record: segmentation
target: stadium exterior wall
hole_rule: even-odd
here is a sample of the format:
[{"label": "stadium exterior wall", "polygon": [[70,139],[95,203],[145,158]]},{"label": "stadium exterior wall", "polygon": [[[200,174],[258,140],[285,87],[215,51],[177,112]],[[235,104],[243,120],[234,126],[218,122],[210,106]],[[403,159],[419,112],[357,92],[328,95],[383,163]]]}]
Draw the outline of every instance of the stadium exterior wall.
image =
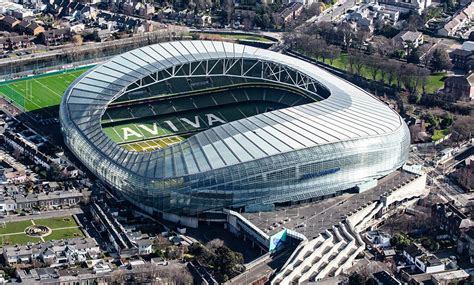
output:
[{"label": "stadium exterior wall", "polygon": [[[60,108],[60,121],[66,144],[71,150],[88,168],[102,180],[120,192],[130,201],[151,213],[170,213],[174,215],[196,216],[202,213],[222,210],[223,208],[252,207],[290,201],[299,201],[334,194],[388,174],[404,164],[408,156],[410,137],[408,128],[401,118],[381,102],[377,103],[384,112],[391,114],[398,126],[381,134],[363,136],[297,149],[195,173],[173,177],[150,177],[132,169],[140,169],[140,164],[127,167],[116,162],[113,153],[106,155],[101,147],[91,142],[91,135],[81,130],[78,123],[71,118],[71,111],[68,106],[73,89],[96,68],[80,76],[67,90]],[[347,92],[362,92],[357,87]],[[321,104],[328,99],[313,104]],[[372,97],[368,93],[362,96]],[[338,82],[343,80],[333,77]],[[378,100],[371,98],[371,103]]]}]

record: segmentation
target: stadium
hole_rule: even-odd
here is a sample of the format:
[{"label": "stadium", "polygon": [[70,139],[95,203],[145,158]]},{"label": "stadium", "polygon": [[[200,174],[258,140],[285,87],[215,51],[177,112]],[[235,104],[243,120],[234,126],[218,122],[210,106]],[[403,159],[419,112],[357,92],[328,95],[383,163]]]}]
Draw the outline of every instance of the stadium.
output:
[{"label": "stadium", "polygon": [[60,122],[67,146],[91,171],[131,202],[153,214],[172,220],[187,217],[205,219],[225,208],[243,211],[272,210],[275,205],[322,198],[338,194],[346,190],[369,184],[401,167],[407,159],[410,139],[407,126],[396,112],[363,90],[307,62],[272,51],[226,42],[200,41],[178,41],[143,47],[117,56],[83,74],[68,87],[60,107]]}]

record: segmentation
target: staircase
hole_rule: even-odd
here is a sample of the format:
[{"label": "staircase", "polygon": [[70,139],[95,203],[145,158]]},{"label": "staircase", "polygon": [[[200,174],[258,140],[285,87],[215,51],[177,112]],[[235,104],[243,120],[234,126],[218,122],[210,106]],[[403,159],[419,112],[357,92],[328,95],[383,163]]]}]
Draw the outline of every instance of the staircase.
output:
[{"label": "staircase", "polygon": [[306,243],[299,251],[296,255],[291,256],[281,271],[273,279],[272,284],[298,284],[317,281],[325,277],[334,276],[338,275],[345,269],[351,266],[354,259],[365,247],[360,237],[349,225],[344,222],[330,228],[316,238]]}]

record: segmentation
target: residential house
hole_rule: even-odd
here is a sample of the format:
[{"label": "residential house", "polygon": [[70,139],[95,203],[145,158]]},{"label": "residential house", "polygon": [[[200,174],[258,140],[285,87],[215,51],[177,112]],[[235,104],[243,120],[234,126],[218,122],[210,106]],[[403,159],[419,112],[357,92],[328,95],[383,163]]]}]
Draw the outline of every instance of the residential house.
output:
[{"label": "residential house", "polygon": [[431,280],[432,284],[439,285],[447,285],[458,284],[458,282],[463,281],[468,279],[470,275],[464,270],[451,270],[453,271],[448,271],[436,273],[431,275]]},{"label": "residential house", "polygon": [[12,2],[20,2],[18,1],[0,1],[0,14],[13,16],[13,17],[17,18],[22,19],[26,17],[30,17],[33,16],[33,11],[20,4]]},{"label": "residential house", "polygon": [[34,21],[23,19],[17,26],[17,31],[20,33],[29,35],[33,35],[35,36],[45,31],[44,28],[35,22]]},{"label": "residential house", "polygon": [[450,55],[452,62],[455,67],[466,71],[470,71],[470,69],[473,65],[474,57],[474,52],[469,50],[461,49],[456,49],[450,53]]},{"label": "residential house", "polygon": [[441,262],[441,260],[434,255],[429,253],[426,253],[421,256],[416,258],[415,262],[415,266],[422,271],[426,273],[431,273],[444,271],[445,269],[445,264]]},{"label": "residential house", "polygon": [[20,20],[14,17],[7,15],[8,16],[4,16],[3,19],[0,20],[0,25],[1,29],[7,31],[11,32],[16,30],[17,25],[21,22]]},{"label": "residential house", "polygon": [[368,6],[358,9],[358,10],[351,13],[347,15],[347,20],[352,23],[355,24],[354,28],[359,29],[365,30],[371,33],[375,30],[373,25],[374,21],[377,17],[377,13],[378,12],[370,10]]},{"label": "residential house", "polygon": [[138,2],[135,5],[135,15],[137,15],[141,17],[146,17],[154,14],[155,12],[155,6],[148,3],[144,3]]},{"label": "residential house", "polygon": [[4,246],[3,249],[3,259],[5,263],[6,266],[11,266],[17,264],[27,264],[31,262],[32,250],[31,246],[17,245],[13,246]]},{"label": "residential house", "polygon": [[452,102],[461,101],[470,102],[474,97],[474,72],[464,76],[451,76],[445,79],[444,85],[444,89],[441,91],[445,99],[446,100]]},{"label": "residential house", "polygon": [[469,23],[474,19],[474,3],[471,3],[460,11],[450,20],[440,29],[438,31],[438,35],[443,36],[452,36],[450,37],[456,36],[457,32],[467,25]]},{"label": "residential house", "polygon": [[433,273],[429,273],[415,274],[406,276],[406,284],[411,285],[425,285],[429,284],[436,285],[449,285],[456,284],[460,281],[466,280],[470,275],[464,270],[448,270],[450,271],[445,271]]},{"label": "residential house", "polygon": [[393,38],[395,42],[396,43],[401,46],[406,50],[416,49],[417,48],[421,45],[422,45],[424,40],[423,38],[423,34],[420,32],[404,31],[402,31]]},{"label": "residential house", "polygon": [[447,203],[439,203],[432,206],[432,211],[431,215],[436,221],[439,225],[441,229],[445,230],[447,234],[450,238],[454,240],[458,240],[461,235],[470,229],[474,224],[474,220],[465,213],[456,207],[452,201]]},{"label": "residential house", "polygon": [[430,273],[437,272],[445,270],[445,265],[437,257],[430,253],[419,244],[414,243],[410,245],[404,249],[403,254],[408,264],[412,265],[418,269],[425,273]]},{"label": "residential house", "polygon": [[461,236],[458,241],[457,248],[458,253],[461,254],[465,254],[469,257],[471,264],[474,264],[474,226],[472,226],[469,230],[461,234]]},{"label": "residential house", "polygon": [[33,208],[44,208],[51,209],[55,207],[61,207],[68,206],[66,207],[77,206],[81,202],[83,198],[83,194],[77,191],[54,191],[52,192],[36,194],[32,194],[25,196],[19,195],[15,197],[15,200],[17,205],[17,209],[24,210],[29,210]]},{"label": "residential house", "polygon": [[408,125],[410,132],[411,139],[412,143],[422,143],[431,140],[431,136],[427,134],[426,129],[426,124],[425,120],[421,119],[414,118],[412,123]]},{"label": "residential house", "polygon": [[402,1],[398,0],[379,0],[378,3],[382,5],[392,6],[392,7],[400,9],[400,11],[404,12],[413,11],[421,15],[422,12],[432,4],[432,0],[406,0]]},{"label": "residential house", "polygon": [[424,249],[419,245],[414,243],[406,247],[403,251],[403,255],[409,264],[415,264],[415,259],[420,256],[424,253]]},{"label": "residential house", "polygon": [[212,25],[212,17],[209,15],[195,15],[194,21],[194,25],[198,27],[207,27]]},{"label": "residential house", "polygon": [[32,47],[34,45],[32,41],[33,41],[33,38],[27,35],[20,35],[13,33],[11,35],[0,37],[0,49],[7,50],[13,50]]},{"label": "residential house", "polygon": [[10,197],[5,197],[1,196],[0,199],[0,212],[8,212],[15,211],[16,209],[16,202]]},{"label": "residential house", "polygon": [[89,20],[95,20],[98,13],[97,9],[93,6],[88,5],[84,5],[80,3],[79,2],[75,8],[74,6],[74,12],[72,13],[72,17],[77,20],[80,21]]},{"label": "residential house", "polygon": [[100,249],[95,239],[82,237],[63,240],[51,241],[32,245],[20,246],[3,246],[3,254],[5,265],[10,266],[21,263],[28,264],[36,260],[44,262],[49,265],[58,264],[73,264],[83,262],[90,259],[96,259],[100,254]]},{"label": "residential house", "polygon": [[71,33],[69,28],[60,28],[62,29],[57,29],[47,30],[42,33],[41,34],[41,41],[46,45],[51,46],[62,44],[70,40],[71,38]]},{"label": "residential house", "polygon": [[152,253],[153,253],[153,241],[150,239],[142,239],[134,241],[138,248],[138,253],[141,255],[148,255]]},{"label": "residential house", "polygon": [[474,191],[474,155],[469,156],[465,161],[464,167],[456,171],[455,175],[459,184],[467,191],[469,192]]},{"label": "residential house", "polygon": [[392,275],[386,271],[384,271],[386,270],[374,273],[373,274],[373,278],[376,282],[379,285],[401,285],[400,281],[399,281]]},{"label": "residential house", "polygon": [[300,15],[303,9],[304,5],[301,3],[293,2],[284,7],[281,11],[274,14],[276,24],[284,26],[289,24],[293,21]]},{"label": "residential house", "polygon": [[468,17],[470,21],[474,21],[474,2],[470,1],[470,4],[466,5],[464,9],[463,8],[463,13]]}]

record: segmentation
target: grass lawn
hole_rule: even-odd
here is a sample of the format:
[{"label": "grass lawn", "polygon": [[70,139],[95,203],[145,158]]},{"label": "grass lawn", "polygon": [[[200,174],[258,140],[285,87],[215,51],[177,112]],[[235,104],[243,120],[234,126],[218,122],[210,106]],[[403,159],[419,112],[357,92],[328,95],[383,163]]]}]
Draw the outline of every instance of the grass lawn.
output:
[{"label": "grass lawn", "polygon": [[29,236],[23,233],[24,234],[19,234],[4,236],[0,236],[0,246],[7,245],[23,244],[27,244],[28,242],[35,243],[41,242],[41,238],[31,237]]},{"label": "grass lawn", "polygon": [[250,40],[268,42],[272,42],[272,41],[264,37],[256,35],[248,35],[224,34],[219,35],[225,38],[228,38],[244,40]]},{"label": "grass lawn", "polygon": [[444,82],[443,78],[447,76],[447,73],[445,72],[441,72],[443,73],[437,73],[433,74],[428,77],[427,90],[428,93],[434,93],[441,88],[443,88],[444,84]]},{"label": "grass lawn", "polygon": [[80,228],[70,228],[72,229],[53,230],[51,234],[45,237],[44,238],[45,241],[53,240],[68,239],[78,237],[83,237],[84,235]]},{"label": "grass lawn", "polygon": [[[429,76],[428,75],[428,79],[426,91],[428,93],[434,93],[438,90],[444,86],[443,78],[448,74],[444,73],[436,73]],[[343,54],[338,58],[334,59],[332,65],[328,59],[325,63],[329,64],[337,68],[342,70],[349,71],[348,60],[348,54]],[[364,66],[361,70],[361,75],[368,79],[373,79],[369,68]],[[381,73],[380,70],[376,76],[377,80],[381,80]],[[389,82],[385,78],[385,83],[390,84],[395,84],[395,82]],[[419,91],[421,92],[421,86]]]},{"label": "grass lawn", "polygon": [[0,235],[24,232],[25,228],[32,225],[31,221],[30,220],[26,220],[24,221],[13,222],[2,224],[4,223],[0,224]]},{"label": "grass lawn", "polygon": [[59,72],[52,74],[41,75],[27,78],[8,81],[0,83],[0,96],[4,97],[11,100],[16,105],[24,111],[32,111],[58,105],[60,102],[62,96],[69,85],[79,76],[90,67]]},{"label": "grass lawn", "polygon": [[58,217],[43,219],[38,219],[34,220],[35,224],[40,225],[44,225],[54,230],[55,229],[59,228],[72,227],[78,227],[78,225],[72,216],[66,216],[64,217]]},{"label": "grass lawn", "polygon": [[[33,222],[38,225],[44,225],[52,229],[51,235],[42,238],[46,241],[53,240],[65,239],[85,236],[72,216],[66,216],[64,217],[57,217],[42,219],[37,219]],[[31,237],[24,233],[25,229],[33,224],[30,220],[5,223],[5,227],[1,226],[0,229],[0,246],[4,245],[25,244],[29,242],[34,243],[41,242],[41,238]]]},{"label": "grass lawn", "polygon": [[447,129],[443,129],[445,130],[435,130],[433,135],[432,138],[433,141],[437,141],[443,138],[447,135],[449,134],[449,130]]},{"label": "grass lawn", "polygon": [[273,42],[273,41],[264,37],[256,35],[238,34],[231,34],[213,33],[201,33],[204,37],[207,36],[216,36],[229,39],[246,40],[258,41],[267,42]]}]

